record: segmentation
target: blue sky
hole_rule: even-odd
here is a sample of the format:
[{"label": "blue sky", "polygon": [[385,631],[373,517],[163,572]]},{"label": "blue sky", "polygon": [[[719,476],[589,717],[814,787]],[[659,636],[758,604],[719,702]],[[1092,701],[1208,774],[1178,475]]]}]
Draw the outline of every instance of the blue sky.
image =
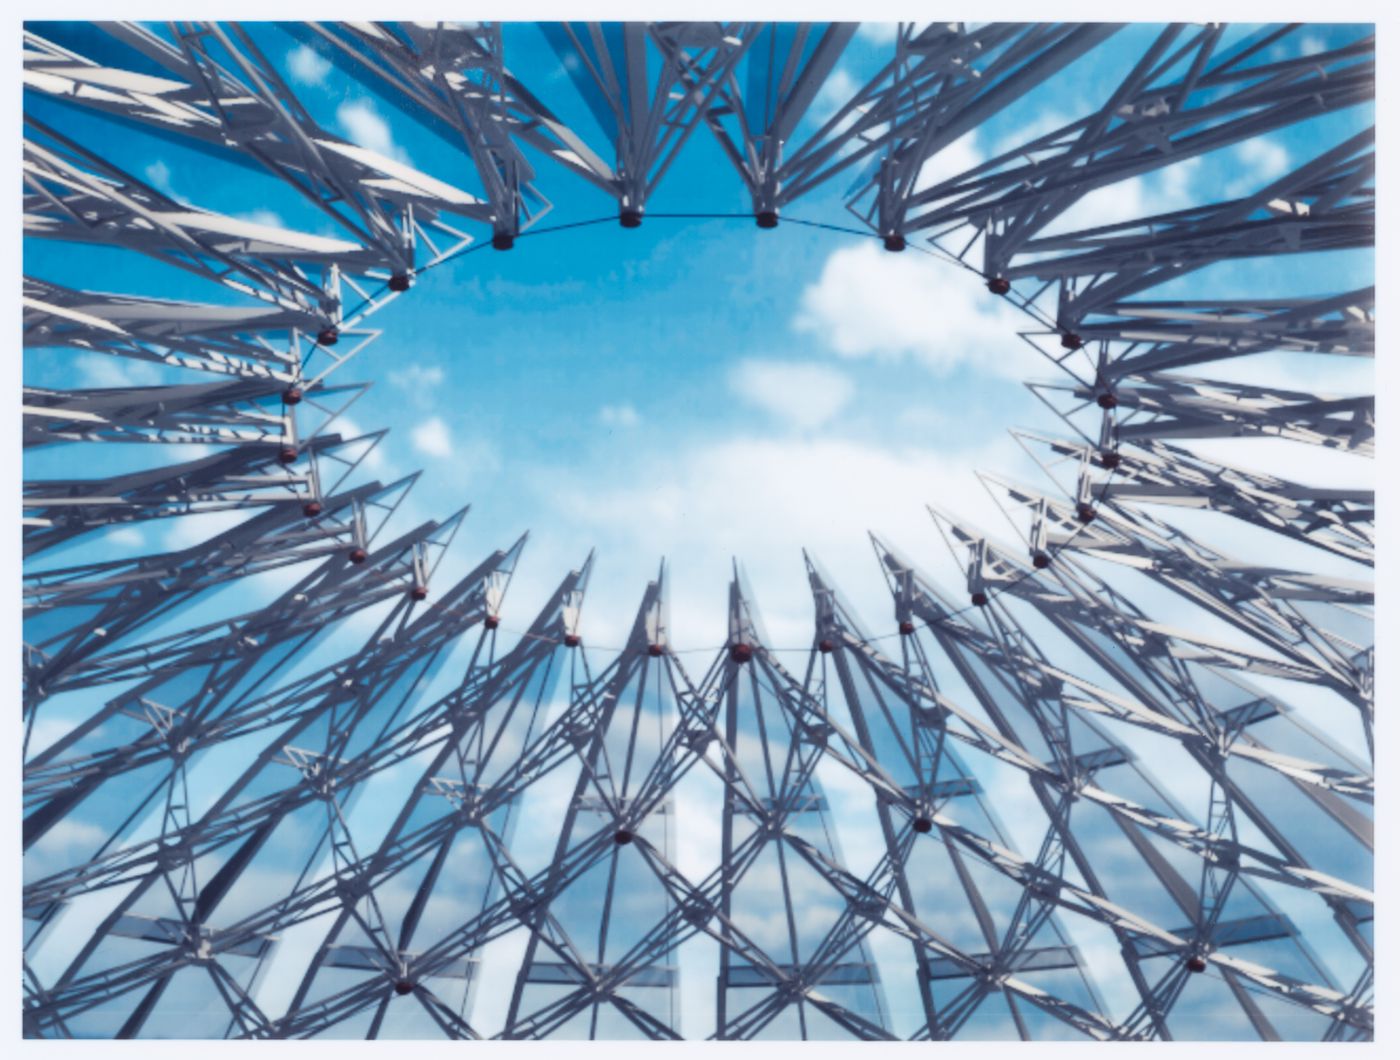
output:
[{"label": "blue sky", "polygon": [[[723,587],[732,556],[744,563],[776,641],[803,644],[810,613],[799,549],[812,549],[872,623],[888,623],[888,604],[863,531],[878,531],[929,567],[945,561],[923,504],[946,506],[990,525],[996,514],[971,473],[976,466],[1034,481],[1038,474],[1005,433],[1011,425],[1055,429],[1055,420],[1018,382],[1055,374],[1016,334],[1026,320],[986,291],[974,276],[920,254],[890,255],[875,240],[791,224],[760,232],[748,218],[667,220],[666,211],[747,214],[747,196],[707,131],[700,129],[654,196],[643,228],[623,231],[606,196],[541,159],[537,183],[554,204],[540,228],[600,217],[603,223],[522,238],[514,251],[475,250],[422,277],[415,290],[366,322],[385,331],[340,377],[376,381],[348,417],[355,428],[392,430],[372,470],[382,478],[420,466],[427,472],[411,498],[412,515],[474,507],[448,570],[530,529],[532,538],[511,600],[520,624],[562,573],[596,546],[598,559],[585,625],[593,644],[616,643],[661,555],[670,558],[676,641],[706,647],[722,640]],[[1089,226],[1242,193],[1366,125],[1370,115],[1358,108],[1098,192],[1081,201],[1055,228]],[[253,37],[284,70],[312,116],[347,138],[473,190],[467,157],[277,28],[256,26]],[[135,132],[101,141],[113,160],[179,199],[253,220],[332,235],[331,225],[270,177]],[[1087,113],[1104,78],[1122,74],[1153,29],[1133,26],[931,162],[927,174],[950,175],[1025,137]],[[105,255],[37,244],[27,251],[26,267],[41,276],[102,289],[149,287],[210,301],[229,297],[199,280],[121,257],[122,283],[103,283]],[[605,155],[606,145],[538,29],[522,24],[506,28],[511,68]],[[1318,268],[1318,262],[1283,258],[1202,270],[1171,293],[1248,293]],[[161,371],[89,356],[30,358],[31,380],[96,386],[154,380]],[[839,95],[877,67],[889,30],[875,25],[860,32],[813,109],[818,120],[830,113]],[[843,173],[788,210],[788,216],[855,227],[840,200],[852,176]],[[1328,291],[1368,282],[1369,254],[1328,254]],[[1319,27],[1301,45],[1314,48],[1359,30]],[[59,450],[34,458],[31,474],[65,458]],[[189,528],[146,527],[142,535],[190,534]],[[62,127],[82,131],[89,118],[69,112]],[[1355,389],[1365,389],[1368,366],[1357,366]]]},{"label": "blue sky", "polygon": [[[800,551],[809,548],[874,632],[888,632],[893,612],[865,532],[872,530],[956,590],[963,557],[948,555],[924,507],[930,503],[965,515],[1003,538],[1013,537],[974,474],[981,468],[1055,492],[1006,432],[1015,425],[1060,434],[1058,422],[1020,383],[1056,374],[1017,334],[1028,322],[968,273],[913,251],[889,255],[874,238],[795,225],[797,218],[856,227],[841,201],[853,175],[838,177],[792,207],[774,232],[755,228],[741,184],[705,130],[699,129],[653,199],[641,229],[621,230],[612,200],[540,159],[538,184],[554,205],[538,228],[601,219],[599,224],[524,236],[508,254],[483,246],[423,275],[412,292],[366,322],[384,333],[337,378],[375,381],[341,431],[391,429],[368,470],[383,481],[423,468],[399,527],[470,504],[473,510],[435,584],[443,586],[528,528],[532,536],[506,606],[504,628],[522,630],[564,572],[598,549],[583,625],[585,643],[603,650],[621,643],[646,580],[668,559],[674,644],[708,650],[724,641],[726,582],[734,557],[743,564],[774,644],[807,649],[812,611]],[[1087,227],[1248,193],[1367,126],[1371,108],[1356,108],[1089,195],[1053,229]],[[100,141],[112,160],[179,200],[268,224],[333,235],[327,222],[270,177],[134,131],[114,138],[106,124],[64,109],[61,126],[82,142]],[[474,191],[468,158],[274,26],[251,26],[255,40],[282,67],[308,109],[328,130]],[[1133,27],[931,161],[928,175],[947,176],[1095,108],[1099,92],[1133,62],[1153,27]],[[1153,296],[1242,296],[1281,289],[1328,295],[1371,283],[1369,252],[1255,260],[1200,271]],[[74,286],[225,301],[233,296],[195,278],[125,256],[35,242],[26,249],[25,272]],[[1199,375],[1314,386],[1345,395],[1372,391],[1371,361],[1275,356],[1201,368]],[[511,68],[606,157],[605,144],[536,28],[514,24],[505,37]],[[1289,443],[1253,440],[1194,448],[1307,482],[1370,481],[1370,466]],[[178,380],[164,370],[71,350],[27,354],[25,383],[48,386],[118,386]],[[212,516],[122,529],[42,557],[43,565],[187,545],[227,522]],[[1281,564],[1356,572],[1219,516],[1169,516],[1241,555],[1263,548]],[[102,475],[152,458],[114,445],[74,468],[72,446],[27,456],[26,477]],[[877,64],[888,29],[863,29],[814,108],[818,120]],[[1153,616],[1238,638],[1165,592],[1132,583]],[[1319,27],[1303,36],[1305,49],[1358,35],[1357,28]],[[1000,808],[1014,833],[1026,793],[1017,777]],[[1289,688],[1292,700],[1324,717],[1327,699]],[[248,586],[225,598],[241,610],[258,590]],[[742,216],[666,219],[667,211]],[[1038,842],[1034,821],[1021,838],[1023,851]],[[50,34],[83,52],[82,36]],[[858,840],[845,851],[855,862],[867,854]],[[171,461],[200,454],[175,446]]]},{"label": "blue sky", "polygon": [[[582,626],[586,643],[604,649],[620,643],[646,581],[668,559],[673,643],[700,652],[724,641],[725,587],[735,557],[743,564],[774,644],[803,649],[810,641],[811,605],[800,550],[809,549],[875,632],[888,631],[893,611],[865,532],[873,531],[956,589],[963,557],[948,554],[924,506],[960,512],[996,535],[1013,536],[974,473],[979,468],[1053,491],[1055,487],[1006,433],[1015,426],[1057,434],[1061,424],[1020,383],[1057,374],[1018,334],[1028,321],[971,274],[914,251],[890,255],[873,238],[790,223],[802,219],[855,227],[841,199],[852,178],[844,173],[794,205],[776,231],[755,228],[743,188],[705,129],[698,130],[653,198],[641,229],[621,230],[612,200],[544,159],[531,158],[554,209],[509,253],[478,246],[421,277],[412,291],[366,321],[384,333],[337,377],[374,383],[341,423],[343,433],[389,428],[367,471],[386,482],[419,467],[425,471],[399,518],[401,528],[470,504],[473,510],[436,580],[440,588],[527,529],[531,536],[505,608],[505,629],[522,629],[564,572],[598,550]],[[1368,125],[1371,107],[1357,107],[1091,193],[1054,224],[1065,231],[1250,192]],[[335,236],[331,222],[266,173],[220,162],[173,141],[113,127],[81,112],[36,100],[32,110],[177,199],[259,222]],[[313,116],[333,132],[475,191],[467,156],[275,25],[249,27]],[[1134,25],[930,161],[924,179],[945,177],[1091,110],[1104,83],[1127,70],[1155,29]],[[73,286],[225,301],[237,296],[190,275],[125,254],[33,240],[26,246],[26,272]],[[1264,258],[1205,269],[1171,285],[1184,298],[1295,290],[1327,294],[1371,283],[1370,253]],[[1199,374],[1363,394],[1373,389],[1370,360],[1267,355],[1207,366]],[[607,146],[541,33],[526,23],[505,29],[510,67],[603,155]],[[1256,439],[1197,444],[1196,450],[1314,483],[1370,479],[1370,463],[1287,442]],[[189,379],[158,367],[72,351],[35,351],[25,358],[25,381],[41,385],[115,386]],[[230,520],[214,515],[124,528],[42,556],[43,565],[193,544]],[[86,447],[80,469],[65,446],[27,456],[26,477],[76,476],[201,455],[194,447]],[[1348,566],[1219,516],[1172,512],[1227,549],[1267,548],[1283,562],[1349,573]],[[812,122],[826,118],[846,91],[878,66],[890,29],[877,24],[861,30],[813,107]],[[1311,51],[1361,34],[1361,27],[1322,27],[1302,33],[1297,46]],[[1163,592],[1156,613],[1227,632]],[[94,51],[93,33],[73,25],[43,30],[80,51]],[[224,607],[242,611],[259,588],[224,591]],[[712,219],[666,219],[665,212],[736,214]]]}]

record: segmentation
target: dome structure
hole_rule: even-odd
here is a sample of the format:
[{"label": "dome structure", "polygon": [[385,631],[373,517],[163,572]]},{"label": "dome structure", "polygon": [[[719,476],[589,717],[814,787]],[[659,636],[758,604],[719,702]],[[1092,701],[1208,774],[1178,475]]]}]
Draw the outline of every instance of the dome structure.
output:
[{"label": "dome structure", "polygon": [[[24,481],[24,1033],[33,1038],[1227,1039],[1353,1041],[1372,1037],[1373,492],[1307,484],[1203,456],[1200,439],[1269,437],[1366,461],[1373,456],[1374,396],[1331,392],[1328,365],[1374,355],[1374,288],[1342,289],[1319,267],[1229,298],[1189,288],[1192,275],[1293,256],[1305,263],[1374,244],[1374,42],[1367,27],[905,23],[869,38],[882,57],[859,79],[841,65],[860,30],[846,23],[195,23],[32,23],[24,30],[24,453],[65,470]],[[805,561],[815,621],[801,653],[775,648],[736,566],[720,644],[672,644],[665,565],[646,588],[621,645],[594,644],[584,617],[593,557],[562,576],[538,615],[513,614],[506,598],[525,540],[487,554],[453,584],[434,579],[466,511],[401,525],[414,475],[377,481],[383,432],[360,433],[345,413],[366,387],[346,380],[389,305],[432,289],[435,268],[471,253],[482,271],[530,252],[556,184],[582,182],[614,203],[608,230],[683,221],[654,200],[703,137],[729,164],[706,179],[744,198],[735,238],[776,240],[791,226],[856,224],[879,253],[942,258],[974,296],[1009,306],[1055,378],[1035,386],[1055,429],[1015,436],[1051,473],[1040,486],[983,476],[1022,540],[1013,545],[939,508],[933,520],[966,571],[966,584],[940,585],[871,529],[890,611],[867,627],[814,558]],[[1289,166],[1206,203],[1079,228],[1064,221],[1087,195],[1276,134],[1292,136]],[[334,132],[304,104],[275,35],[324,76],[367,85],[454,154],[452,171],[428,172]],[[321,227],[294,231],[242,207],[202,206],[111,160],[106,138],[140,134],[199,152],[210,174],[195,196],[226,197],[220,173],[253,172],[295,194]],[[959,139],[1008,115],[1057,77],[1080,77],[1084,115],[1029,124],[971,168],[948,171]],[[214,534],[146,553],[122,544],[121,530],[217,513],[232,520]],[[77,353],[160,370],[139,386],[73,387],[54,365]],[[1200,511],[1290,547],[1238,555],[1176,514]],[[1317,390],[1271,381],[1269,355],[1311,358]],[[1228,643],[1178,623],[1170,600],[1203,611],[1233,632]],[[845,217],[803,215],[816,190],[840,186]],[[861,866],[842,851],[854,828],[878,854]],[[517,63],[514,32],[543,43]],[[1106,55],[1120,74],[1079,76]]]}]

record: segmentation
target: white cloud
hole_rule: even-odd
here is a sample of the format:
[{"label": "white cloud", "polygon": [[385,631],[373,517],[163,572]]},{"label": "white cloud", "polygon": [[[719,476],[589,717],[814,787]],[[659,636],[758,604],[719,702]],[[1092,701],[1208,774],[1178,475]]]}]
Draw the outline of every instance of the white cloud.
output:
[{"label": "white cloud", "polygon": [[[1014,129],[1005,134],[993,145],[992,156],[999,156],[1012,150],[1030,143],[1071,123],[1072,119],[1060,110],[1041,110],[1031,120],[1017,124]],[[1080,114],[1090,109],[1087,104],[1080,102],[1074,109],[1074,113]]]},{"label": "white cloud", "polygon": [[854,390],[851,380],[844,374],[824,365],[750,359],[736,364],[731,370],[728,381],[731,391],[741,399],[762,409],[788,426],[801,430],[816,429],[835,417],[849,401]]},{"label": "white cloud", "polygon": [[236,219],[245,220],[251,223],[276,228],[286,228],[287,226],[279,214],[269,209],[259,208],[248,212],[235,215]]},{"label": "white cloud", "polygon": [[1314,34],[1307,34],[1301,39],[1299,51],[1303,56],[1318,54],[1326,50],[1326,44],[1320,37]]},{"label": "white cloud", "polygon": [[428,456],[445,457],[452,455],[453,447],[451,436],[446,424],[440,417],[433,417],[416,426],[411,433],[412,443],[416,450]]},{"label": "white cloud", "polygon": [[96,846],[110,837],[107,830],[98,825],[68,817],[64,817],[50,828],[44,837],[50,847],[68,848],[75,846]]},{"label": "white cloud", "polygon": [[144,543],[144,536],[139,529],[129,526],[121,526],[108,531],[106,535],[106,543],[126,549],[140,548]]},{"label": "white cloud", "polygon": [[482,479],[498,473],[504,465],[499,447],[488,439],[479,437],[457,438],[442,417],[432,417],[420,423],[410,431],[410,440],[413,448],[422,455],[438,459],[451,458],[453,483],[477,485]]},{"label": "white cloud", "polygon": [[331,63],[309,47],[302,45],[290,52],[286,58],[287,68],[294,82],[305,85],[319,85],[324,83],[331,70]]},{"label": "white cloud", "polygon": [[[343,438],[349,439],[361,437],[366,433],[359,423],[343,413],[336,416],[335,420],[328,426],[327,431],[333,433],[337,433]],[[384,453],[384,446],[382,442],[365,453],[363,466],[372,471],[382,470],[386,464]]]},{"label": "white cloud", "polygon": [[401,369],[391,370],[388,374],[388,379],[391,385],[408,392],[419,404],[430,404],[436,395],[436,389],[442,385],[446,377],[442,367],[435,365],[426,366],[411,364]]},{"label": "white cloud", "polygon": [[367,98],[342,102],[337,110],[337,121],[351,141],[360,146],[406,164],[410,164],[407,153],[394,142],[390,126]]},{"label": "white cloud", "polygon": [[973,130],[950,143],[926,160],[920,170],[915,186],[916,191],[927,189],[953,177],[957,177],[985,161],[985,156],[978,147],[977,132]]},{"label": "white cloud", "polygon": [[829,256],[817,282],[804,290],[794,328],[799,332],[819,336],[834,353],[847,358],[916,359],[941,375],[967,362],[991,373],[1021,379],[1042,364],[1016,333],[1026,328],[1027,320],[1013,307],[982,290],[974,279],[918,253],[891,254],[870,241],[838,249]]},{"label": "white cloud", "polygon": [[[580,542],[597,543],[601,562],[620,556],[669,556],[672,642],[687,649],[722,643],[723,597],[715,591],[729,577],[731,556],[745,565],[772,644],[785,647],[806,643],[811,633],[811,594],[802,570],[801,549],[806,548],[835,576],[848,599],[873,626],[886,627],[893,609],[865,532],[874,531],[891,544],[915,550],[913,558],[936,576],[960,583],[963,557],[950,557],[942,547],[924,504],[932,502],[1002,534],[1000,513],[974,476],[974,467],[995,468],[1017,476],[1022,463],[1013,441],[1001,434],[984,447],[952,450],[906,446],[888,447],[846,440],[766,437],[754,435],[696,442],[669,453],[640,452],[633,463],[593,470],[572,465],[528,471],[521,481],[551,512],[532,539],[533,562],[551,570],[576,561]],[[634,587],[599,576],[590,590],[587,623],[596,644],[598,620],[612,613],[628,619],[636,605]],[[553,541],[549,527],[568,527],[566,540]]]},{"label": "white cloud", "polygon": [[846,68],[838,66],[832,69],[822,84],[814,101],[812,109],[816,117],[824,122],[853,96],[860,86]]},{"label": "white cloud", "polygon": [[1234,198],[1257,192],[1283,175],[1290,167],[1290,158],[1286,147],[1276,141],[1257,136],[1239,145],[1233,153],[1233,159],[1239,168],[1239,175],[1225,186],[1224,198]]},{"label": "white cloud", "polygon": [[74,727],[73,721],[44,715],[34,718],[28,740],[28,754],[32,755],[47,748],[51,744],[70,733]]},{"label": "white cloud", "polygon": [[207,444],[199,442],[166,443],[154,451],[151,458],[152,463],[157,466],[171,466],[206,459],[215,452]]},{"label": "white cloud", "polygon": [[599,410],[598,417],[602,424],[609,427],[631,428],[637,426],[641,421],[640,415],[632,405],[624,403],[619,405],[605,405]]},{"label": "white cloud", "polygon": [[1292,351],[1272,351],[1223,360],[1187,370],[1184,374],[1202,377],[1217,381],[1253,384],[1266,381],[1268,386],[1299,391],[1312,391],[1335,396],[1357,396],[1376,393],[1376,362],[1370,357],[1331,356]]},{"label": "white cloud", "polygon": [[157,385],[161,380],[161,369],[154,363],[103,354],[84,354],[77,361],[80,384],[87,388],[103,389]]},{"label": "white cloud", "polygon": [[1208,460],[1216,460],[1248,470],[1315,487],[1346,489],[1373,489],[1375,485],[1375,461],[1348,452],[1290,440],[1262,437],[1193,439],[1184,448]]},{"label": "white cloud", "polygon": [[168,551],[179,551],[210,541],[231,529],[249,517],[247,512],[234,510],[224,510],[175,517],[164,537],[164,548]]},{"label": "white cloud", "polygon": [[1197,156],[1165,167],[1158,173],[1156,195],[1148,206],[1158,213],[1187,206],[1197,199],[1195,184],[1201,164],[1201,157]]},{"label": "white cloud", "polygon": [[146,166],[144,172],[147,181],[153,187],[169,196],[173,197],[173,190],[170,182],[171,174],[169,166],[163,160],[157,159]]},{"label": "white cloud", "polygon": [[[1196,157],[1166,166],[1149,177],[1141,176],[1107,185],[1089,192],[1045,227],[1043,235],[1053,235],[1102,227],[1178,210],[1203,200],[1195,183],[1202,159]],[[1219,189],[1206,188],[1204,202],[1219,199]]]},{"label": "white cloud", "polygon": [[1085,195],[1047,225],[1043,234],[1050,235],[1096,228],[1142,217],[1147,213],[1147,191],[1143,178],[1137,177],[1098,188]]},{"label": "white cloud", "polygon": [[883,45],[893,43],[896,39],[899,23],[895,22],[861,22],[857,31],[857,37],[873,45]]}]

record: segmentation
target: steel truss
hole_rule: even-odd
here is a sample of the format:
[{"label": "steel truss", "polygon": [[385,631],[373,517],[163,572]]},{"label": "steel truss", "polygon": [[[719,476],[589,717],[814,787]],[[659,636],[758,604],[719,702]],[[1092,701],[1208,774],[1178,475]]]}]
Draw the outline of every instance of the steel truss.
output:
[{"label": "steel truss", "polygon": [[[35,356],[96,355],[179,373],[177,382],[108,389],[24,388],[25,451],[89,452],[96,442],[201,445],[206,455],[101,476],[32,478],[24,486],[24,1031],[31,1037],[969,1038],[1360,1040],[1372,1036],[1373,492],[1310,486],[1202,456],[1192,442],[1260,435],[1372,458],[1375,397],[1210,377],[1211,364],[1271,353],[1374,358],[1374,290],[1264,291],[1249,299],[1153,299],[1160,284],[1225,262],[1373,245],[1373,131],[1356,131],[1245,194],[1090,229],[1065,229],[1066,212],[1094,191],[1373,100],[1374,41],[1357,29],[1315,49],[1299,27],[1162,26],[1080,118],[1027,138],[963,173],[925,180],[926,162],[1125,34],[1117,24],[899,25],[880,67],[821,110],[857,36],[855,25],[735,23],[541,25],[567,79],[533,88],[507,64],[509,35],[496,23],[308,23],[278,27],[462,151],[451,182],[344,140],[319,125],[247,25],[118,23],[25,30],[24,234],[30,239],[137,254],[211,284],[208,302],[23,279],[23,339]],[[842,201],[893,252],[915,244],[965,266],[1027,315],[1026,337],[1061,374],[1032,387],[1065,427],[1059,436],[1015,432],[1050,475],[1041,488],[983,476],[1022,540],[1013,547],[941,509],[932,522],[967,570],[952,594],[872,537],[891,596],[892,631],[869,633],[809,556],[816,625],[800,666],[780,662],[737,570],[729,589],[727,642],[693,675],[670,642],[664,567],[647,587],[620,652],[588,647],[582,618],[591,554],[518,636],[501,629],[523,537],[439,593],[431,579],[467,513],[384,532],[415,480],[368,481],[366,460],[384,432],[346,437],[342,416],[366,386],[329,378],[379,335],[365,320],[483,233],[502,251],[549,210],[548,180],[578,178],[609,195],[632,228],[693,136],[714,135],[763,229],[835,175],[853,180]],[[141,129],[282,182],[335,234],[293,231],[182,202],[108,159],[96,129]],[[85,549],[146,522],[214,512],[243,518],[185,550],[93,559]],[[1164,506],[1212,512],[1330,563],[1235,557],[1164,515]],[[875,854],[857,869],[838,841],[858,805]],[[560,85],[571,85],[597,128],[579,132],[558,115]],[[697,797],[717,824],[707,853],[685,833]],[[1332,712],[1327,733],[1302,719],[1302,696]],[[700,969],[712,994],[701,1012],[683,986]],[[1228,627],[1228,640],[1174,616],[1202,612]],[[1152,776],[1157,767],[1194,778],[1169,790]],[[1327,928],[1326,961],[1309,940]]]}]

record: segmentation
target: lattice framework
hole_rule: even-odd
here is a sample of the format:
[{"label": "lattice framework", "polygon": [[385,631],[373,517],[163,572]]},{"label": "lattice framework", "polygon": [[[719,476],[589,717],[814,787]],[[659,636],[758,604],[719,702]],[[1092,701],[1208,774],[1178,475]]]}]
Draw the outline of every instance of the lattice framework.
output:
[{"label": "lattice framework", "polygon": [[[1162,27],[1089,115],[934,184],[920,178],[937,153],[1120,35],[1118,25],[899,25],[886,63],[819,121],[812,106],[856,34],[854,25],[734,23],[556,24],[541,28],[598,129],[574,130],[511,70],[500,24],[308,23],[285,27],[348,72],[393,95],[459,151],[479,186],[468,190],[346,141],[318,124],[243,25],[103,23],[91,55],[25,30],[24,236],[141,254],[224,288],[222,304],[69,288],[36,275],[24,278],[24,341],[210,374],[173,385],[104,390],[25,389],[25,446],[195,443],[211,455],[118,476],[25,482],[25,1032],[35,1037],[189,1035],[191,1005],[209,1037],[480,1036],[483,1017],[504,1037],[681,1037],[681,952],[702,937],[718,954],[713,1036],[949,1039],[987,1034],[1115,1040],[1189,1036],[1194,1012],[1224,1005],[1232,1033],[1260,1038],[1363,1039],[1372,1033],[1371,759],[1357,761],[1250,676],[1315,685],[1355,712],[1373,754],[1372,584],[1233,557],[1170,523],[1160,504],[1207,509],[1369,568],[1376,549],[1371,491],[1311,487],[1194,455],[1190,439],[1262,435],[1373,457],[1374,399],[1211,379],[1211,364],[1266,351],[1374,357],[1374,290],[1275,292],[1247,301],[1152,300],[1159,284],[1228,260],[1371,246],[1374,236],[1374,134],[1361,131],[1246,196],[1080,231],[1055,224],[1091,191],[1373,100],[1372,38],[1304,54],[1297,28]],[[843,200],[890,252],[918,245],[962,264],[1027,315],[1027,336],[1062,372],[1036,389],[1065,432],[1017,437],[1071,484],[1039,488],[985,475],[1023,540],[1014,548],[940,510],[933,522],[967,564],[964,591],[953,596],[873,537],[899,637],[868,634],[813,558],[807,561],[816,619],[805,665],[790,671],[768,643],[737,569],[729,592],[728,639],[698,675],[687,672],[668,637],[664,567],[645,591],[625,646],[611,658],[583,643],[591,554],[513,642],[500,627],[524,539],[494,553],[444,593],[431,580],[466,511],[380,540],[413,481],[364,481],[364,462],[383,432],[344,438],[337,421],[365,387],[327,379],[380,334],[364,321],[484,233],[503,251],[548,212],[547,182],[580,178],[616,200],[621,224],[634,228],[692,136],[714,135],[765,229],[834,176],[854,180]],[[323,215],[336,236],[291,232],[179,203],[64,129],[61,116],[82,113],[170,138],[283,181]],[[239,525],[182,552],[44,567],[46,551],[125,523],[220,511],[248,512]],[[864,877],[846,868],[818,770],[838,770],[867,793],[882,856]],[[1125,567],[1221,617],[1248,640],[1227,645],[1153,619],[1111,577]],[[676,791],[707,784],[721,821],[720,862],[702,877],[681,870],[675,845]],[[1035,851],[1014,850],[969,760],[1007,770],[1027,787],[1048,824]],[[229,618],[201,617],[213,590],[307,560],[319,565],[264,605]],[[1202,779],[1199,806],[1169,797],[1124,738],[1130,730],[1171,745]],[[475,1012],[483,955],[513,932],[526,938],[505,1014]],[[1272,893],[1335,922],[1361,974],[1340,984]],[[563,778],[563,814],[542,869],[522,856],[531,806]],[[30,742],[54,703],[80,689],[101,697],[97,710],[43,747]],[[333,660],[312,652],[369,607],[393,602],[361,647]],[[417,778],[382,827],[355,812],[391,769]],[[1048,656],[1032,631],[1051,627],[1094,665],[1080,676]],[[459,643],[470,647],[456,688],[429,702],[422,692]],[[1094,985],[1106,973],[1129,978],[1137,1007],[1112,1013]],[[1071,921],[1112,942],[1094,961],[1075,944]],[[227,779],[211,797],[192,795],[218,761]],[[894,989],[913,997],[913,1023],[888,1003]]]}]

